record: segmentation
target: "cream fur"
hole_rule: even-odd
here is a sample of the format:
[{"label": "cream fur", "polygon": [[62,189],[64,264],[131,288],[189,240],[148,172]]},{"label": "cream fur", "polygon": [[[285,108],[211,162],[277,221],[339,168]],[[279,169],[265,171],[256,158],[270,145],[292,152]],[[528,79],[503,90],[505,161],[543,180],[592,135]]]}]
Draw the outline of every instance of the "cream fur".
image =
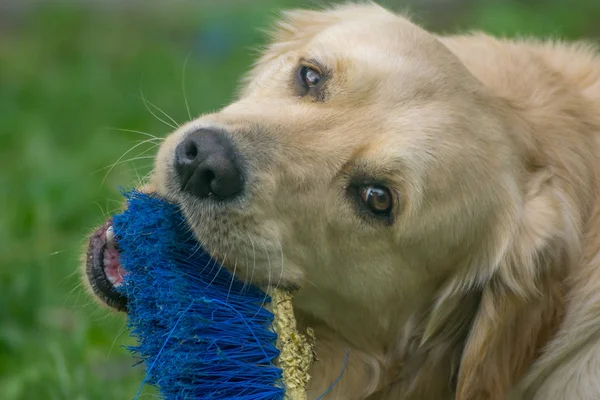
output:
[{"label": "cream fur", "polygon": [[[339,374],[346,348],[350,355],[348,369],[330,397],[341,399],[497,399],[512,398],[557,400],[600,399],[600,218],[598,140],[600,133],[600,60],[594,48],[580,44],[496,39],[483,34],[445,37],[431,35],[405,18],[375,5],[347,5],[324,11],[293,11],[285,14],[273,34],[273,39],[243,83],[239,99],[219,112],[199,117],[170,135],[160,149],[152,182],[159,194],[180,202],[196,234],[212,253],[248,281],[300,285],[295,301],[299,319],[317,330],[319,362],[314,366],[311,399],[323,392]],[[247,168],[246,194],[232,203],[201,202],[180,193],[173,182],[173,150],[187,133],[200,127],[219,127],[229,132]],[[364,174],[385,182],[397,195],[398,209],[391,227],[372,223],[358,216],[347,197],[346,188],[355,174]],[[323,100],[294,95],[291,83],[300,59],[317,61],[329,70]]]}]

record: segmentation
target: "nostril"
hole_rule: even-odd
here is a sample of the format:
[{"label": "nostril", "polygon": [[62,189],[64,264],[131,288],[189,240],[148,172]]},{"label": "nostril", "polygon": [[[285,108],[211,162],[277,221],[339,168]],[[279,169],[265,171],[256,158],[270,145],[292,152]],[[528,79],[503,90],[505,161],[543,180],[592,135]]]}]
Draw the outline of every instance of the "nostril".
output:
[{"label": "nostril", "polygon": [[215,179],[216,177],[215,171],[208,169],[203,172],[203,180],[208,183],[209,186]]},{"label": "nostril", "polygon": [[189,140],[184,143],[184,150],[183,154],[186,160],[191,162],[195,160],[198,154],[198,149],[196,144],[193,140]]}]

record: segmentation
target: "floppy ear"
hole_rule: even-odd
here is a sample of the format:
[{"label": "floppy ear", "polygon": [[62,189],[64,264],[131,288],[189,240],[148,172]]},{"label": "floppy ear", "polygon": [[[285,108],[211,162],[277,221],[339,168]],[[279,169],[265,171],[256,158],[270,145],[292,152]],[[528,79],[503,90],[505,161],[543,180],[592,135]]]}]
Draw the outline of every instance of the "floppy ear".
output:
[{"label": "floppy ear", "polygon": [[489,279],[483,284],[480,301],[466,339],[458,373],[456,395],[457,400],[505,399],[509,391],[518,381],[557,329],[562,317],[564,298],[562,284],[566,267],[577,255],[577,216],[562,199],[562,194],[553,186],[551,174],[542,171],[535,174],[529,185],[520,217],[512,234],[506,233],[498,255],[499,262]]},{"label": "floppy ear", "polygon": [[480,306],[467,339],[460,365],[456,396],[456,400],[505,399],[510,389],[516,384],[527,368],[533,361],[557,327],[561,318],[563,299],[562,291],[559,283],[551,278],[547,278],[538,284],[540,288],[539,292],[528,298],[507,290],[501,283],[491,283],[483,291]]}]

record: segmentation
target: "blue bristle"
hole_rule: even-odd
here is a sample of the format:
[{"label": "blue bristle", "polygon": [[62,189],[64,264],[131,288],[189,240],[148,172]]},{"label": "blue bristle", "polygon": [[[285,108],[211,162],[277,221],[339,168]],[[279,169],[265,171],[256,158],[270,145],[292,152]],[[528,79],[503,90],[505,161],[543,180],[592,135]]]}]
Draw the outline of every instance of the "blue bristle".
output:
[{"label": "blue bristle", "polygon": [[128,323],[133,336],[137,338],[138,344],[129,349],[146,364],[146,382],[157,387],[165,399],[226,399],[267,400],[282,399],[284,395],[281,370],[273,363],[279,353],[275,345],[276,335],[271,328],[273,314],[261,307],[271,299],[258,288],[245,285],[203,251],[191,232],[177,206],[157,197],[134,191],[125,194],[128,205],[127,211],[113,217],[113,224],[120,253],[121,266],[127,271],[124,283],[118,288],[128,299]]}]

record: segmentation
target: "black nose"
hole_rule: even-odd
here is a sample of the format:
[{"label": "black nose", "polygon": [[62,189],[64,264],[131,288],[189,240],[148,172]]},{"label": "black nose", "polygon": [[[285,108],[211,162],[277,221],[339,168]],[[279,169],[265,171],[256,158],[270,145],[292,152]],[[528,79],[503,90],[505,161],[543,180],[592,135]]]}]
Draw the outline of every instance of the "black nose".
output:
[{"label": "black nose", "polygon": [[232,143],[223,132],[206,129],[201,129],[191,134],[177,146],[175,153],[175,167],[179,181],[183,190],[199,198],[205,198],[209,196],[215,196],[222,199],[231,198],[240,192],[243,185],[241,172]]}]

